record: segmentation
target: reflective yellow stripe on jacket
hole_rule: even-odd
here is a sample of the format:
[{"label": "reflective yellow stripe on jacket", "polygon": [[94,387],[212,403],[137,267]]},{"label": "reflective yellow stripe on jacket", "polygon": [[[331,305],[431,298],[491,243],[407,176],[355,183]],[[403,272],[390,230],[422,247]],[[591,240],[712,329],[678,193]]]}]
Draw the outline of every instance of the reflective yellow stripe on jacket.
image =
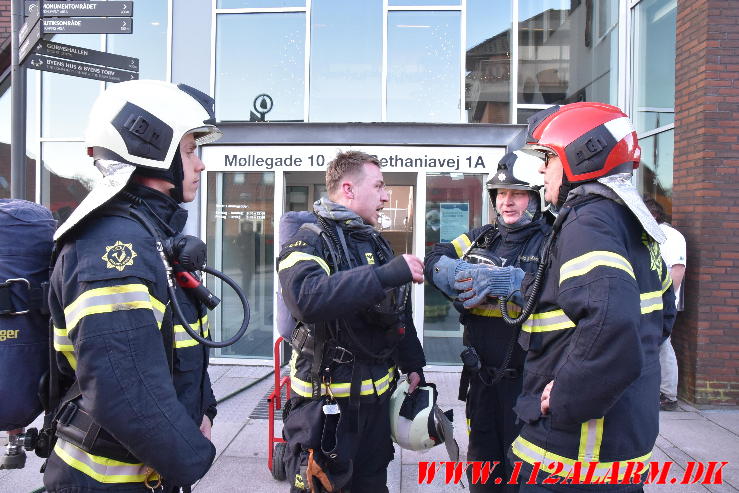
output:
[{"label": "reflective yellow stripe on jacket", "polygon": [[[175,348],[181,348],[195,346],[199,343],[190,336],[182,325],[178,324],[174,326],[174,330]],[[202,336],[204,338],[208,337],[209,333],[209,328],[207,315],[204,315],[199,321],[189,324],[191,329]],[[202,332],[200,331],[202,326]]]},{"label": "reflective yellow stripe on jacket", "polygon": [[128,284],[92,289],[84,292],[64,309],[67,330],[73,330],[82,318],[89,315],[127,310],[148,309],[152,311],[159,327],[164,317],[165,306],[150,294],[147,287],[142,284]]},{"label": "reflective yellow stripe on jacket", "polygon": [[[148,475],[153,472],[151,468],[141,463],[135,464],[122,462],[88,453],[59,437],[55,446],[54,450],[58,457],[71,467],[102,483],[119,483],[142,482],[146,480]],[[153,475],[150,480],[156,481],[159,476]]]},{"label": "reflective yellow stripe on jacket", "polygon": [[[485,304],[471,309],[470,313],[478,316],[496,318],[502,318],[502,314],[498,304]],[[514,303],[508,302],[507,307],[509,315],[516,318],[520,313],[520,308],[516,305]]]},{"label": "reflective yellow stripe on jacket", "polygon": [[[366,379],[361,382],[360,395],[372,395],[376,392],[378,396],[383,395],[392,385],[395,367],[390,367],[387,374],[378,380]],[[295,363],[297,358],[297,353],[294,353],[290,363],[291,367],[291,389],[300,396],[309,398],[312,397],[312,386],[310,382],[299,379],[296,375]],[[334,397],[350,397],[351,382],[343,382],[341,383],[331,383],[330,388]],[[322,383],[321,390],[321,395],[327,395],[326,385]]]},{"label": "reflective yellow stripe on jacket", "polygon": [[462,258],[466,250],[471,246],[472,242],[466,234],[462,234],[450,242],[454,247],[458,258]]},{"label": "reflective yellow stripe on jacket", "polygon": [[291,267],[301,261],[313,261],[319,264],[324,271],[328,274],[330,274],[330,270],[324,259],[320,258],[320,257],[297,251],[293,251],[285,258],[279,262],[278,272]]},{"label": "reflective yellow stripe on jacket", "polygon": [[550,311],[532,314],[522,325],[521,330],[532,333],[541,332],[548,332],[567,329],[575,327],[575,323],[567,317],[563,310],[559,309]]},{"label": "reflective yellow stripe on jacket", "polygon": [[[515,440],[512,445],[512,452],[522,460],[532,465],[538,462],[542,466],[540,471],[562,477],[570,477],[574,476],[576,462],[580,463],[580,482],[588,479],[597,480],[604,477],[611,478],[611,469],[616,462],[600,462],[598,457],[602,435],[602,418],[598,420],[592,420],[584,424],[581,434],[579,456],[577,460],[559,455],[544,449],[519,436]],[[618,480],[622,480],[627,469],[627,463],[642,463],[642,471],[646,466],[645,462],[651,457],[651,451],[641,457],[626,459],[618,461]],[[587,478],[586,474],[590,466],[590,462],[596,463],[593,478]],[[561,470],[557,471],[558,463],[564,466]],[[584,437],[583,433],[591,435]]]},{"label": "reflective yellow stripe on jacket", "polygon": [[158,327],[161,328],[166,306],[150,294],[147,287],[142,284],[128,284],[123,285],[98,288],[86,291],[80,295],[64,309],[66,327],[62,328],[54,326],[54,349],[64,355],[73,370],[76,370],[77,362],[74,352],[74,348],[69,334],[85,316],[102,313],[109,313],[122,310],[145,309],[151,309]]},{"label": "reflective yellow stripe on jacket", "polygon": [[570,278],[584,275],[597,267],[608,267],[622,270],[628,273],[631,277],[635,279],[635,275],[630,262],[622,256],[613,252],[607,251],[593,251],[568,261],[563,264],[560,269],[560,285],[566,280]]}]

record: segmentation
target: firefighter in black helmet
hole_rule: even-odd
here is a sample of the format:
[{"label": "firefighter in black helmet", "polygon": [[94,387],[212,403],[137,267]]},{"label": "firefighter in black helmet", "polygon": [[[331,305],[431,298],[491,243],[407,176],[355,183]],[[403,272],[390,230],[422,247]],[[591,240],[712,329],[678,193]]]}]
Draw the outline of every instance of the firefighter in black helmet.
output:
[{"label": "firefighter in black helmet", "polygon": [[[502,319],[497,299],[488,295],[509,295],[505,289],[501,292],[492,292],[455,302],[455,307],[461,312],[460,320],[464,327],[463,371],[460,383],[459,398],[466,402],[466,413],[469,435],[468,460],[499,462],[486,484],[471,484],[471,491],[514,491],[518,486],[505,484],[511,470],[505,458],[507,450],[519,431],[512,408],[521,390],[524,352],[516,341],[521,327],[510,326]],[[486,185],[497,215],[494,222],[461,235],[449,243],[437,243],[425,259],[426,275],[438,289],[455,299],[469,295],[454,289],[455,279],[460,272],[480,270],[478,278],[493,271],[485,266],[490,264],[502,267],[516,267],[527,273],[532,273],[537,269],[540,249],[549,229],[542,209],[541,178],[537,171],[541,159],[517,151],[505,155],[498,164],[498,169]],[[509,302],[509,313],[516,313],[519,307]],[[496,478],[502,478],[502,484],[495,485]]]}]

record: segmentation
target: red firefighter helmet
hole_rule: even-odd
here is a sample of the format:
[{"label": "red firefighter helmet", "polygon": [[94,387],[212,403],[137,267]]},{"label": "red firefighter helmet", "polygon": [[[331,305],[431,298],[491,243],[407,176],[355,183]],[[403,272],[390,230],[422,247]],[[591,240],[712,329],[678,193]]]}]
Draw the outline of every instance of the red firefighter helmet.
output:
[{"label": "red firefighter helmet", "polygon": [[541,152],[554,152],[560,157],[567,179],[572,183],[582,183],[618,173],[631,172],[638,167],[641,153],[636,133],[626,114],[616,107],[608,104],[592,102],[581,102],[559,106],[555,106],[539,112],[528,119],[528,128],[526,149]]}]

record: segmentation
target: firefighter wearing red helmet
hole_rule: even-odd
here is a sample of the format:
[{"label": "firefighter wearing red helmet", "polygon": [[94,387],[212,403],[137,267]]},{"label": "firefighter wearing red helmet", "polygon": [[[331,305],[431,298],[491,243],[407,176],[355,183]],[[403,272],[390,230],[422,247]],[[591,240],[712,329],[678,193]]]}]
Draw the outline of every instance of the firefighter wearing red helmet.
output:
[{"label": "firefighter wearing red helmet", "polygon": [[[571,484],[575,478],[581,483],[590,478],[621,481],[629,463],[647,464],[658,433],[660,368],[658,358],[660,343],[669,335],[674,319],[674,296],[668,271],[660,258],[659,244],[664,238],[631,182],[632,171],[638,166],[640,155],[637,136],[624,112],[613,106],[597,103],[576,103],[543,110],[530,118],[525,151],[536,153],[545,160],[538,171],[544,175],[545,198],[559,210],[548,252],[548,266],[542,279],[541,294],[533,314],[524,325],[519,342],[527,352],[522,392],[514,409],[525,425],[511,447],[511,460],[522,461],[522,478],[527,478],[539,466],[538,485],[521,484],[521,491],[570,490],[641,491],[641,484]],[[546,476],[558,484],[540,484]]]}]

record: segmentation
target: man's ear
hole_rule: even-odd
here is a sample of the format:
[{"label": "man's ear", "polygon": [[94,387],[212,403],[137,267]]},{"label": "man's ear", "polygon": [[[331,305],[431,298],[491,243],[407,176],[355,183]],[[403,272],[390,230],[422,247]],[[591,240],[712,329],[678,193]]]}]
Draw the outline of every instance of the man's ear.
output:
[{"label": "man's ear", "polygon": [[349,199],[354,199],[353,186],[352,182],[348,181],[344,181],[341,186],[342,194],[344,198]]}]

